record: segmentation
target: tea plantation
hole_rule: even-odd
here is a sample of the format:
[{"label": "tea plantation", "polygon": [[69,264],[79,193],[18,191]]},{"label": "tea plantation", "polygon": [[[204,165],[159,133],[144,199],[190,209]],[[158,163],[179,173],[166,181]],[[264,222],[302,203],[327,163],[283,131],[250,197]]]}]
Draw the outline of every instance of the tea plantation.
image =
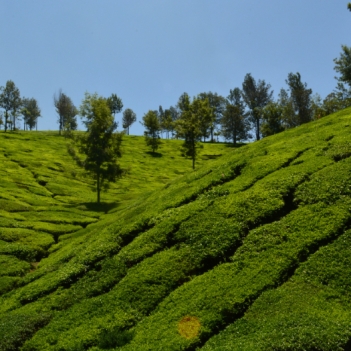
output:
[{"label": "tea plantation", "polygon": [[191,171],[191,161],[179,156],[180,141],[165,141],[157,157],[148,153],[141,137],[125,137],[122,165],[129,169],[127,175],[102,194],[103,206],[99,208],[94,205],[95,196],[93,182],[85,177],[72,144],[68,154],[65,139],[52,133],[36,133],[0,134],[1,183],[0,210],[0,350],[92,350],[207,350],[275,350],[279,351],[304,350],[346,350],[351,339],[351,108],[325,118],[236,149],[219,144],[205,145],[197,169]]}]

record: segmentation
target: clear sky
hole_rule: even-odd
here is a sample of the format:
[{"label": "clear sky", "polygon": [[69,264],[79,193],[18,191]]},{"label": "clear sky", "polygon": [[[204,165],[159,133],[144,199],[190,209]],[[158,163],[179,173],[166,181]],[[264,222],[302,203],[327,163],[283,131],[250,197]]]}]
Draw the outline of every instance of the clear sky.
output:
[{"label": "clear sky", "polygon": [[[121,0],[0,0],[0,85],[5,85],[7,80],[13,80],[23,96],[36,98],[43,113],[38,125],[41,130],[54,130],[58,128],[57,117],[53,104],[53,95],[61,88],[79,107],[85,92],[96,92],[106,97],[115,92],[121,98],[125,108],[131,108],[136,112],[138,120],[150,109],[158,109],[159,104],[166,108],[176,104],[180,95],[185,91],[191,96],[210,91],[227,96],[230,89],[241,86],[246,73],[251,73],[255,79],[262,79],[271,84],[276,97],[281,87],[286,87],[285,80],[289,72],[300,72],[304,82],[323,98],[334,89],[336,85],[333,59],[340,55],[342,44],[351,46],[351,14],[347,9],[348,0]],[[137,122],[130,129],[131,134],[143,134],[143,127]],[[119,122],[123,114],[117,114],[116,118]]]}]

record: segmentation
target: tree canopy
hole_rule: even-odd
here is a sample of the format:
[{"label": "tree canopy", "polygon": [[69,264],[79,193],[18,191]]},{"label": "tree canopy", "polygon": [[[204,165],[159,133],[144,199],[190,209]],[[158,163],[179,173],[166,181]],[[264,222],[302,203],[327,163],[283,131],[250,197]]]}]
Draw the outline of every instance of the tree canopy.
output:
[{"label": "tree canopy", "polygon": [[311,121],[312,119],[311,101],[312,89],[307,89],[307,83],[303,83],[301,80],[301,76],[299,72],[295,73],[297,74],[289,73],[286,82],[288,84],[290,93],[290,100],[295,113],[293,125],[290,126],[296,126]]},{"label": "tree canopy", "polygon": [[156,111],[149,110],[142,118],[143,122],[141,122],[142,124],[146,129],[144,133],[146,144],[151,147],[153,153],[155,153],[158,149],[161,142],[160,139],[160,135],[161,127],[159,119]]},{"label": "tree canopy", "polygon": [[37,124],[37,118],[41,116],[41,111],[35,98],[24,98],[22,99],[22,103],[21,114],[22,114],[24,118],[24,122],[29,128],[31,131]]},{"label": "tree canopy", "polygon": [[58,115],[59,131],[60,135],[63,131],[75,130],[77,127],[77,123],[76,116],[79,112],[73,103],[70,97],[69,97],[60,89],[57,95],[54,95],[54,104],[56,111]]},{"label": "tree canopy", "polygon": [[334,59],[335,67],[334,66],[335,71],[339,73],[340,75],[337,79],[341,82],[347,83],[351,88],[351,47],[350,47],[343,45],[342,47],[342,51],[339,58]]},{"label": "tree canopy", "polygon": [[192,158],[192,166],[195,170],[195,162],[198,151],[198,143],[203,133],[205,120],[206,121],[214,120],[213,111],[207,99],[194,98],[192,102],[187,94],[183,94],[180,99],[182,108],[180,116],[176,123],[176,128],[177,136],[184,139],[183,146],[184,154]]},{"label": "tree canopy", "polygon": [[250,115],[249,117],[256,134],[256,140],[260,140],[260,127],[262,116],[262,110],[272,99],[273,91],[270,91],[271,86],[263,80],[255,80],[249,72],[244,79],[242,93],[243,98],[250,111]]},{"label": "tree canopy", "polygon": [[108,188],[108,182],[114,181],[121,176],[123,172],[118,163],[118,158],[121,157],[120,147],[122,139],[122,133],[115,133],[117,126],[111,113],[110,108],[106,99],[95,94],[86,93],[80,109],[80,113],[88,129],[85,135],[80,140],[81,146],[81,150],[86,156],[84,163],[84,167],[92,176],[96,181],[97,203],[100,203],[100,193],[102,188]]},{"label": "tree canopy", "polygon": [[[5,87],[0,87],[0,107],[4,108],[5,123],[4,121],[5,127],[5,133],[7,130],[8,124],[12,124],[12,130],[15,130],[16,118],[18,116],[22,101],[21,102],[20,92],[13,81],[7,80]],[[8,120],[11,115],[12,117],[12,121]]]},{"label": "tree canopy", "polygon": [[120,98],[115,94],[111,94],[111,96],[107,98],[107,102],[112,114],[115,116],[115,114],[120,112],[122,111],[123,105],[121,98]]},{"label": "tree canopy", "polygon": [[127,130],[127,134],[129,135],[129,129],[132,124],[136,121],[136,115],[132,109],[128,108],[124,110],[123,115],[122,122],[123,128]]}]

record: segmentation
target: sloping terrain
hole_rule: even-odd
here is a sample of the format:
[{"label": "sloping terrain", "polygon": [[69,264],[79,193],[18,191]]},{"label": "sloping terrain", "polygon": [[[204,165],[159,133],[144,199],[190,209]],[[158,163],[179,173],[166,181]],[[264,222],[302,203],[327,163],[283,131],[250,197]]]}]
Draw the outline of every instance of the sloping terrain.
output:
[{"label": "sloping terrain", "polygon": [[351,337],[351,108],[325,118],[228,152],[195,171],[164,185],[162,190],[138,196],[138,201],[128,203],[80,230],[60,237],[50,249],[50,255],[42,259],[36,270],[19,278],[16,288],[0,296],[0,350],[7,350],[229,350],[344,350]]},{"label": "sloping terrain", "polygon": [[[150,153],[142,137],[124,136],[122,150],[124,155],[121,161],[123,168],[127,170],[127,175],[111,186],[108,192],[102,194],[103,206],[95,206],[96,196],[94,182],[85,174],[80,162],[83,158],[72,141],[59,136],[57,132],[10,132],[0,134],[0,182],[1,186],[0,201],[0,294],[7,292],[21,282],[20,278],[38,267],[39,261],[57,249],[56,243],[78,233],[91,224],[104,219],[109,212],[118,211],[140,195],[164,186],[168,182],[191,170],[191,161],[181,157],[179,149],[181,141],[163,139],[160,151],[156,156]],[[206,144],[202,155],[199,159],[198,166],[226,151],[226,146]]]}]

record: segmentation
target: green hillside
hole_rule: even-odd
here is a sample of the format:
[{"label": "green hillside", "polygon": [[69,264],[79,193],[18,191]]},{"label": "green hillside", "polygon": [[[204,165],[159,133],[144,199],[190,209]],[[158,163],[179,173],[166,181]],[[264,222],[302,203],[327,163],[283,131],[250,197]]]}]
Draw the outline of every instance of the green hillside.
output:
[{"label": "green hillside", "polygon": [[152,157],[142,145],[142,138],[125,138],[125,165],[130,167],[129,175],[117,183],[103,196],[104,210],[99,212],[92,203],[95,198],[91,181],[84,177],[81,169],[67,152],[65,139],[44,133],[0,135],[2,165],[0,181],[2,185],[0,201],[0,261],[0,350],[241,350],[314,350],[344,350],[351,336],[351,108],[237,149],[232,149],[222,145],[206,145],[202,155],[223,155],[215,159],[204,157],[195,171],[189,171],[190,161],[179,156],[178,141],[165,141],[160,157]]}]

